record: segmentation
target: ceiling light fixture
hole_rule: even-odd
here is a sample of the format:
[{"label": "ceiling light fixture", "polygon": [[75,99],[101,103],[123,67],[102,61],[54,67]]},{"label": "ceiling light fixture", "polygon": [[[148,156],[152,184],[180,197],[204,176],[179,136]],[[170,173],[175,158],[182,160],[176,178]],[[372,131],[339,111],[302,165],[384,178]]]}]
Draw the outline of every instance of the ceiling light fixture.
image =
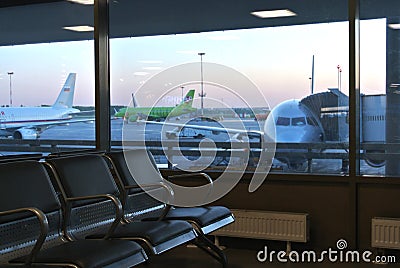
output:
[{"label": "ceiling light fixture", "polygon": [[94,5],[94,0],[67,0],[67,1],[80,4],[85,5]]},{"label": "ceiling light fixture", "polygon": [[162,68],[163,67],[151,66],[149,67],[144,67],[141,69],[148,70],[161,70]]},{"label": "ceiling light fixture", "polygon": [[262,18],[272,18],[283,17],[296,16],[298,15],[294,12],[288,9],[283,9],[279,10],[274,10],[256,11],[250,13],[253,15]]},{"label": "ceiling light fixture", "polygon": [[142,72],[138,71],[140,72],[134,72],[133,75],[138,76],[145,76],[149,74],[148,72]]},{"label": "ceiling light fixture", "polygon": [[63,27],[63,29],[71,31],[80,32],[89,32],[94,31],[94,27],[86,25],[81,25],[83,26],[69,26]]},{"label": "ceiling light fixture", "polygon": [[395,30],[399,30],[400,28],[400,24],[389,24],[388,27]]},{"label": "ceiling light fixture", "polygon": [[392,88],[398,88],[400,85],[400,84],[396,83],[391,83],[390,86]]}]

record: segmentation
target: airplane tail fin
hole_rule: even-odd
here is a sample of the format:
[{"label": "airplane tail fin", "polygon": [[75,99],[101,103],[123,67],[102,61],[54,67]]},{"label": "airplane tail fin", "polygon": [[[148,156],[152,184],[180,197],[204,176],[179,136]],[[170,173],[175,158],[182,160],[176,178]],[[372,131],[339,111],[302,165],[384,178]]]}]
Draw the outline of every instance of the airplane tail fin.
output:
[{"label": "airplane tail fin", "polygon": [[53,107],[58,108],[71,108],[73,103],[74,92],[75,86],[76,77],[76,73],[70,73],[67,78],[65,83],[60,92],[57,99],[53,105]]},{"label": "airplane tail fin", "polygon": [[194,95],[195,94],[195,90],[193,88],[191,91],[190,89],[182,101],[179,106],[184,106],[188,107],[186,106],[192,107]]},{"label": "airplane tail fin", "polygon": [[139,107],[139,106],[134,95],[134,93],[132,93],[132,103],[133,107]]}]

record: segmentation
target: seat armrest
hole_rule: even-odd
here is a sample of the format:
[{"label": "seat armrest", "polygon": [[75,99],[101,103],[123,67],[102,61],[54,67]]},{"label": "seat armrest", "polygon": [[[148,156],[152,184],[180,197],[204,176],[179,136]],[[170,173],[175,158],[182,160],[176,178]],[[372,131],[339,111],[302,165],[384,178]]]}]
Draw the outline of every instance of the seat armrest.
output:
[{"label": "seat armrest", "polygon": [[36,208],[32,207],[28,207],[26,208],[22,208],[6,211],[0,212],[0,217],[13,214],[30,212],[32,214],[38,219],[40,226],[40,233],[37,239],[35,244],[25,262],[27,264],[31,264],[40,250],[42,246],[45,241],[49,229],[47,217],[45,215],[42,211]]},{"label": "seat armrest", "polygon": [[203,177],[207,182],[207,183],[211,185],[212,188],[213,184],[213,181],[210,176],[205,173],[201,173],[203,172],[199,173],[190,173],[186,174],[174,175],[168,176],[168,179],[186,178],[187,178],[195,176]]},{"label": "seat armrest", "polygon": [[191,173],[176,175],[168,176],[168,180],[175,179],[186,178],[190,178],[195,176],[204,178],[206,180],[207,184],[203,185],[205,186],[205,185],[209,186],[209,189],[207,194],[205,195],[208,196],[209,196],[213,189],[213,181],[210,176],[205,173],[201,172],[199,173]]},{"label": "seat armrest", "polygon": [[[137,189],[142,188],[140,189],[151,188],[157,188],[161,187],[165,188],[168,193],[169,199],[165,205],[166,205],[163,211],[157,220],[158,221],[160,221],[164,219],[164,218],[168,213],[171,208],[171,205],[169,205],[173,202],[174,196],[174,192],[172,188],[167,184],[162,182],[158,182],[160,183],[149,184],[135,185],[124,186],[124,189],[126,190],[133,189]],[[125,191],[125,195],[126,193],[127,195],[127,191]]]},{"label": "seat armrest", "polygon": [[[69,224],[72,207],[72,203],[79,201],[86,200],[111,200],[115,207],[115,219],[106,234],[103,238],[104,239],[109,239],[110,237],[114,232],[120,223],[122,218],[123,218],[123,212],[122,205],[118,198],[110,194],[101,194],[97,195],[77,197],[66,198],[66,204],[67,206],[65,212],[65,222]],[[63,227],[65,233],[68,237],[71,241],[72,239],[68,235],[67,228],[66,224]]]}]

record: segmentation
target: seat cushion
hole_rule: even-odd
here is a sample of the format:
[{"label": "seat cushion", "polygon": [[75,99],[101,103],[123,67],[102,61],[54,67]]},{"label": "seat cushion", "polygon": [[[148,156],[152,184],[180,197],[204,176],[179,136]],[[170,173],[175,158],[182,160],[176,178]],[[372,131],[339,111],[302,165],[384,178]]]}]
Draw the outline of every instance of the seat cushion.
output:
[{"label": "seat cushion", "polygon": [[[142,252],[142,248],[137,243],[132,241],[116,240],[82,240],[78,241],[68,242],[55,247],[40,251],[35,260],[38,263],[71,263],[81,267],[102,267]],[[13,260],[12,262],[24,262],[25,258],[24,257]]]},{"label": "seat cushion", "polygon": [[[146,221],[142,222],[132,222],[127,224],[119,225],[112,236],[112,238],[143,238],[150,242],[154,246],[156,246],[173,239],[181,235],[192,232],[193,228],[190,224],[184,221]],[[97,238],[104,236],[104,234],[96,234],[86,237],[90,239]]]},{"label": "seat cushion", "polygon": [[190,220],[196,222],[200,227],[204,227],[211,224],[219,221],[232,215],[231,211],[227,208],[222,206],[211,206],[207,207],[203,207],[183,208],[177,208],[171,209],[167,215],[166,215],[165,219],[170,220],[174,220],[178,219],[183,220]]}]

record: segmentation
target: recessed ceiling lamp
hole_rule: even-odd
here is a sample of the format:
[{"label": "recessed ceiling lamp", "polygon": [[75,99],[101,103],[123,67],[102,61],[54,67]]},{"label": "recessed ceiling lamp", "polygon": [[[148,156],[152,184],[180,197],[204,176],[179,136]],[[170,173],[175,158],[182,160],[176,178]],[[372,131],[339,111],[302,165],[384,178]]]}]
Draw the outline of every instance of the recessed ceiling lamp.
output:
[{"label": "recessed ceiling lamp", "polygon": [[67,1],[80,4],[85,5],[92,5],[94,4],[94,0],[67,0]]},{"label": "recessed ceiling lamp", "polygon": [[138,76],[145,76],[149,74],[148,72],[142,72],[138,71],[140,72],[134,72],[133,75]]},{"label": "recessed ceiling lamp", "polygon": [[262,18],[272,18],[283,17],[296,16],[298,15],[294,12],[288,9],[283,9],[279,10],[274,10],[256,11],[250,13],[253,15]]},{"label": "recessed ceiling lamp", "polygon": [[72,31],[81,32],[89,32],[94,31],[94,27],[85,25],[81,25],[83,26],[69,26],[63,27],[63,29]]},{"label": "recessed ceiling lamp", "polygon": [[389,24],[388,27],[395,30],[399,30],[400,28],[400,24]]},{"label": "recessed ceiling lamp", "polygon": [[396,83],[394,83],[390,84],[390,87],[393,88],[398,88],[400,85],[400,84]]},{"label": "recessed ceiling lamp", "polygon": [[152,66],[148,67],[144,67],[141,69],[148,70],[160,70],[163,68],[161,67],[155,66]]}]

